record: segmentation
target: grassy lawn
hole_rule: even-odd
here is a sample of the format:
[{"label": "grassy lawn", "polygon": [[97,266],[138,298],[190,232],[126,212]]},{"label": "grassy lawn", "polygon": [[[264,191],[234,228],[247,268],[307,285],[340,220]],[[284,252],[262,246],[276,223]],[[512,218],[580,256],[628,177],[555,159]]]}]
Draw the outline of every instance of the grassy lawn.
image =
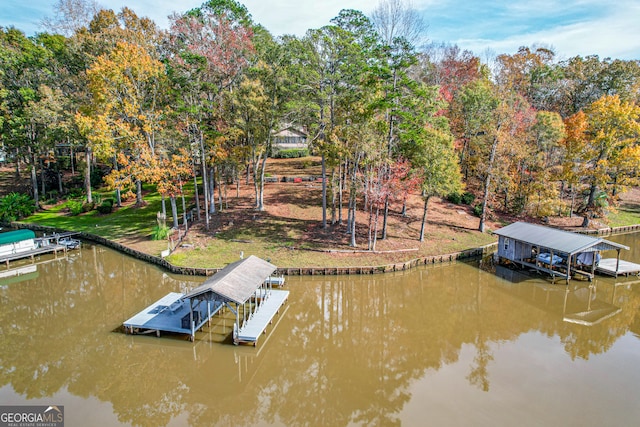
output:
[{"label": "grassy lawn", "polygon": [[609,214],[608,218],[610,227],[616,227],[627,226],[631,225],[640,224],[640,205],[631,206],[627,205],[617,209],[617,212],[613,212]]},{"label": "grassy lawn", "polygon": [[150,236],[152,228],[156,223],[156,212],[161,211],[161,199],[157,192],[149,192],[143,197],[147,205],[140,207],[136,207],[130,204],[117,209],[111,214],[101,214],[96,210],[73,216],[68,212],[67,203],[62,203],[46,207],[23,221],[70,230],[87,232],[107,238],[116,240],[123,237],[132,235],[141,236]]}]

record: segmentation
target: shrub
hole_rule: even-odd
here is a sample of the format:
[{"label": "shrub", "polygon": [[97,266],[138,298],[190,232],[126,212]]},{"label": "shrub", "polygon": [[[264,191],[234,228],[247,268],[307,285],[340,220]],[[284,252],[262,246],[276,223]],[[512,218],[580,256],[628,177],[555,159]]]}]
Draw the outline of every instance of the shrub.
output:
[{"label": "shrub", "polygon": [[516,195],[511,202],[510,207],[511,213],[518,214],[520,214],[524,212],[526,205],[526,197],[522,195]]},{"label": "shrub", "polygon": [[465,192],[461,197],[461,202],[465,204],[466,205],[471,205],[475,199],[475,195],[474,194],[469,192]]},{"label": "shrub", "polygon": [[136,198],[136,194],[130,190],[125,191],[121,192],[121,201],[126,202],[126,201],[135,200]]},{"label": "shrub", "polygon": [[89,212],[94,209],[95,209],[95,204],[94,202],[88,203],[90,202],[86,202],[82,204],[82,208],[81,209],[83,213]]},{"label": "shrub", "polygon": [[58,167],[62,170],[69,170],[71,167],[71,157],[69,156],[59,156],[57,157]]},{"label": "shrub", "polygon": [[96,188],[101,186],[102,185],[104,176],[108,173],[108,169],[99,167],[94,167],[91,171],[90,178],[91,186]]},{"label": "shrub", "polygon": [[98,212],[102,214],[108,214],[112,212],[113,208],[113,199],[108,198],[110,199],[105,199],[102,203],[102,204],[97,207]]},{"label": "shrub", "polygon": [[282,158],[284,159],[305,157],[309,156],[309,149],[286,149],[282,150],[274,151],[272,158]]},{"label": "shrub", "polygon": [[8,222],[14,221],[32,215],[35,210],[35,203],[33,199],[26,194],[13,192],[4,197],[0,198],[0,220]]},{"label": "shrub", "polygon": [[168,238],[170,232],[170,228],[165,225],[155,225],[152,230],[151,239],[154,240],[163,240]]},{"label": "shrub", "polygon": [[478,216],[476,217],[481,217],[482,211],[482,204],[480,203],[478,204],[476,204],[473,209],[474,215]]},{"label": "shrub", "polygon": [[67,202],[67,206],[72,216],[76,216],[83,212],[83,204],[81,201],[75,200],[70,200]]},{"label": "shrub", "polygon": [[462,195],[458,193],[451,193],[445,198],[450,202],[456,204],[460,204],[462,200]]},{"label": "shrub", "polygon": [[80,187],[74,187],[69,190],[69,192],[68,196],[71,198],[81,197],[84,193],[84,189]]}]

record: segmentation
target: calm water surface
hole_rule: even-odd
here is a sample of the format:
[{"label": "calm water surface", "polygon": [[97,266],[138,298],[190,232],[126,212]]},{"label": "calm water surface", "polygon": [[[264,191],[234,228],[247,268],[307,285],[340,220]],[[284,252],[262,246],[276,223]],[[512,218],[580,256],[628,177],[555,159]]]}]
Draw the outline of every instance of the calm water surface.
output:
[{"label": "calm water surface", "polygon": [[[232,317],[219,317],[211,328],[197,335],[196,344],[174,337],[129,336],[117,331],[123,321],[170,291],[184,291],[201,283],[203,278],[169,276],[161,270],[102,247],[87,245],[67,259],[41,263],[21,276],[0,278],[0,404],[64,404],[67,426],[306,425],[317,426],[384,425],[428,426],[537,426],[541,425],[636,426],[640,417],[640,284],[637,279],[597,278],[594,283],[573,280],[568,287],[500,268],[496,272],[476,262],[430,267],[401,274],[384,276],[288,278],[289,304],[257,348],[229,345]],[[622,257],[640,263],[640,234],[611,238],[632,247]]]}]

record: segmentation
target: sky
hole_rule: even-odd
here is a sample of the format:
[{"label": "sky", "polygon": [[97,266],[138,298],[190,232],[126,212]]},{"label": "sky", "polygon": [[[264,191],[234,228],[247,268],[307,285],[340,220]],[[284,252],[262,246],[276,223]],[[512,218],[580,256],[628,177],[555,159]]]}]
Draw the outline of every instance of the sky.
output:
[{"label": "sky", "polygon": [[[577,56],[597,55],[601,58],[640,59],[640,0],[634,0],[452,0],[406,0],[419,12],[427,26],[426,36],[430,42],[456,44],[480,57],[501,54],[515,54],[520,46],[553,48],[559,60]],[[255,22],[262,24],[274,35],[293,34],[300,36],[308,29],[324,26],[343,9],[357,9],[369,15],[379,2],[374,0],[239,0],[247,7]],[[53,6],[58,0],[0,0],[0,27],[14,26],[29,35],[42,30],[39,25],[42,18],[53,15]],[[139,15],[151,18],[162,28],[168,28],[167,16],[174,12],[182,12],[201,5],[205,0],[97,0],[102,7],[118,11],[126,5]]]}]

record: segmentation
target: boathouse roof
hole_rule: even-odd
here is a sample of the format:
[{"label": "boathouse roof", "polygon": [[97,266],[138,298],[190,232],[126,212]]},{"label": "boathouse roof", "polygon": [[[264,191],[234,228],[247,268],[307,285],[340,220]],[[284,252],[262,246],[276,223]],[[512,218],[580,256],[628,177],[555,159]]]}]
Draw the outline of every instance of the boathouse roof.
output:
[{"label": "boathouse roof", "polygon": [[516,222],[493,232],[496,235],[531,244],[532,245],[542,247],[566,254],[573,254],[581,252],[588,252],[610,250],[629,249],[629,247],[600,238],[539,225],[523,222]]},{"label": "boathouse roof", "polygon": [[31,230],[25,229],[16,230],[7,232],[0,233],[0,245],[15,243],[26,240],[33,239],[35,238],[35,233]]},{"label": "boathouse roof", "polygon": [[228,301],[241,304],[247,301],[254,293],[277,268],[276,266],[255,256],[252,255],[247,258],[229,264],[221,270],[206,280],[203,284],[184,295],[185,300],[191,298],[210,292],[211,292]]}]

